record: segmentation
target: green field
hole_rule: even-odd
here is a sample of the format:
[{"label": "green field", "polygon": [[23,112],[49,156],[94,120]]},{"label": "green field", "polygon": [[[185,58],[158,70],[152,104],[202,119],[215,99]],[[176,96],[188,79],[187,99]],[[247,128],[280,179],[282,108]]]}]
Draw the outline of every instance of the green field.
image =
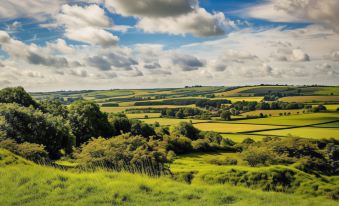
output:
[{"label": "green field", "polygon": [[316,124],[329,122],[339,120],[339,113],[312,113],[310,114],[294,115],[288,116],[276,117],[272,117],[257,119],[240,120],[237,122],[241,123],[260,124],[283,125],[288,125],[292,126],[294,125],[298,126]]},{"label": "green field", "polygon": [[303,127],[301,128],[287,129],[281,130],[277,130],[258,132],[257,132],[253,134],[266,135],[283,136],[287,136],[291,135],[306,138],[311,138],[315,139],[324,138],[334,138],[339,140],[339,128],[323,128],[307,127]]},{"label": "green field", "polygon": [[264,138],[268,136],[264,135],[250,134],[221,134],[223,138],[227,138],[233,140],[235,142],[240,143],[244,140],[248,138],[250,138],[254,140],[255,141],[260,141]]},{"label": "green field", "polygon": [[301,109],[292,109],[290,110],[258,110],[242,113],[241,116],[245,116],[249,115],[250,116],[257,116],[261,114],[269,116],[280,116],[280,114],[289,113],[294,115],[297,114],[302,114],[303,112],[303,110]]},{"label": "green field", "polygon": [[189,107],[193,107],[196,105],[186,105],[182,106],[172,105],[159,105],[155,106],[135,106],[115,107],[101,107],[101,110],[104,112],[110,113],[113,112],[113,113],[122,112],[128,109],[137,109],[160,108],[176,108]]},{"label": "green field", "polygon": [[197,123],[202,122],[206,122],[209,120],[204,120],[188,119],[179,119],[163,118],[150,118],[148,119],[140,119],[144,122],[150,124],[155,124],[153,123],[157,122],[161,125],[175,125],[181,122],[188,122]]},{"label": "green field", "polygon": [[285,128],[282,126],[262,125],[248,124],[238,124],[234,123],[230,124],[226,123],[199,123],[194,125],[197,128],[203,131],[213,131],[223,133],[233,133],[246,132],[260,130],[272,129]]},{"label": "green field", "polygon": [[133,114],[126,114],[127,117],[133,119],[144,119],[146,115],[149,118],[156,118],[160,117],[161,114],[159,113],[137,113]]},{"label": "green field", "polygon": [[290,97],[284,97],[279,99],[279,101],[288,102],[312,102],[338,102],[339,100],[339,96],[292,96]]}]

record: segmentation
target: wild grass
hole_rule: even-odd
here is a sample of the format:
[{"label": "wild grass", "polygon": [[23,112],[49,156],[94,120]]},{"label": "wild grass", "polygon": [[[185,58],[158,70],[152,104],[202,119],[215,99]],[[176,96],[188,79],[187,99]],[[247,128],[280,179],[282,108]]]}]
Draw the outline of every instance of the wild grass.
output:
[{"label": "wild grass", "polygon": [[255,206],[315,205],[330,206],[338,205],[336,202],[325,197],[312,197],[309,195],[296,195],[272,192],[264,192],[257,190],[252,190],[241,187],[227,185],[198,183],[187,184],[171,180],[170,178],[166,177],[153,178],[136,174],[122,173],[104,171],[86,172],[77,173],[33,164],[18,157],[16,163],[1,164],[9,158],[2,149],[0,163],[0,201],[2,206],[16,205],[27,206],[47,205],[52,206],[79,206],[98,205],[102,206],[115,205],[152,205],[167,206],[174,205],[185,206],[192,205],[203,206],[216,205]]}]

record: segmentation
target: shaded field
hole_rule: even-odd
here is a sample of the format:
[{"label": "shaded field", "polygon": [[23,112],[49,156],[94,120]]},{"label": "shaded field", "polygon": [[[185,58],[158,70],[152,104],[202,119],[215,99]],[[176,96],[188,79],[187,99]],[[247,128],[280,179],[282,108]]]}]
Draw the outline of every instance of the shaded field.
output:
[{"label": "shaded field", "polygon": [[339,120],[338,122],[334,122],[325,124],[316,125],[313,127],[326,127],[324,128],[329,127],[335,127],[339,128]]},{"label": "shaded field", "polygon": [[228,123],[200,123],[193,125],[197,128],[203,131],[213,131],[221,133],[230,133],[247,132],[259,130],[273,129],[284,128],[284,126],[266,125],[245,124]]},{"label": "shaded field", "polygon": [[332,138],[339,139],[339,128],[325,128],[307,127],[300,127],[302,128],[297,128],[280,130],[276,130],[257,132],[253,134],[266,135],[286,136],[287,136],[291,135],[299,137],[308,138],[312,138],[316,139],[323,138]]},{"label": "shaded field", "polygon": [[312,102],[338,102],[339,100],[339,96],[291,96],[289,97],[284,97],[279,99],[279,101],[288,102],[297,102],[301,103]]}]

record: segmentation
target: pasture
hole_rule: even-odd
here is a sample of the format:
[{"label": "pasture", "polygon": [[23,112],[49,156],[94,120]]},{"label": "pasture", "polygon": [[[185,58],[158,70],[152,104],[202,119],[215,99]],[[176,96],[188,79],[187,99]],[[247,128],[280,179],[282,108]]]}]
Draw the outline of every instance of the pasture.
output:
[{"label": "pasture", "polygon": [[288,102],[309,103],[324,102],[324,103],[335,102],[339,102],[339,96],[291,96],[289,97],[284,97],[279,99],[279,101]]},{"label": "pasture", "polygon": [[293,109],[287,110],[287,109],[285,110],[258,110],[242,113],[241,116],[245,116],[246,117],[247,115],[252,116],[259,116],[261,114],[269,116],[280,116],[284,114],[289,114],[293,115],[302,114],[303,112],[303,110],[301,109]]},{"label": "pasture", "polygon": [[247,132],[261,130],[273,129],[284,128],[284,126],[268,125],[245,124],[229,123],[219,123],[213,122],[211,123],[198,123],[194,125],[197,128],[203,131],[213,131],[221,133],[232,133]]},{"label": "pasture", "polygon": [[175,125],[181,122],[192,122],[193,124],[202,122],[206,122],[209,120],[205,120],[189,119],[181,119],[165,118],[150,118],[146,119],[139,119],[146,123],[151,124],[155,124],[153,123],[157,122],[161,125]]},{"label": "pasture", "polygon": [[129,114],[130,113],[126,114],[127,117],[131,119],[140,119],[155,118],[159,118],[161,114],[159,113],[139,113]]},{"label": "pasture", "polygon": [[316,139],[327,138],[334,138],[339,140],[339,128],[327,128],[307,127],[302,127],[300,128],[285,129],[279,130],[275,130],[258,132],[252,133],[254,134],[263,135],[282,136],[289,136],[291,135],[299,137]]}]

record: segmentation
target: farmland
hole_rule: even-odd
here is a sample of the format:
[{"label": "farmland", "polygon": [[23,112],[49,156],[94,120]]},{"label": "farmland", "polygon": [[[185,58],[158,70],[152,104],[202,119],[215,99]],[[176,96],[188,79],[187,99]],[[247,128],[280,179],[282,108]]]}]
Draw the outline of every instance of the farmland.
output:
[{"label": "farmland", "polygon": [[[53,153],[58,157],[46,166],[35,159],[31,162],[20,157],[32,158],[30,152],[40,152],[36,158],[46,155],[38,146],[29,144],[8,142],[2,143],[6,150],[0,148],[0,184],[12,189],[0,190],[0,201],[7,205],[38,205],[42,204],[57,205],[72,205],[73,201],[78,205],[173,205],[224,205],[308,205],[315,204],[332,206],[337,204],[338,178],[335,168],[334,152],[339,138],[339,114],[336,110],[337,88],[329,87],[279,86],[247,86],[243,87],[205,87],[129,90],[89,91],[42,93],[33,93],[33,98],[30,102],[48,112],[44,125],[53,120],[59,124],[50,123],[49,127],[62,126],[61,117],[51,117],[55,113],[62,115],[68,122],[54,138],[72,133],[82,137],[75,139],[74,150],[63,147],[62,153],[47,145],[48,152]],[[28,113],[27,118],[19,121],[27,121],[31,118],[43,118],[43,113],[34,110],[33,106],[27,108],[14,104],[6,103],[1,105],[4,112]],[[23,127],[8,126],[12,121],[4,114],[0,122],[0,128],[15,128],[20,132]],[[31,134],[47,135],[37,123],[38,130]],[[35,120],[21,125],[35,126]],[[297,151],[289,155],[279,151]],[[78,130],[83,123],[91,126]],[[276,94],[288,95],[277,99]],[[143,166],[142,157],[148,162]],[[49,108],[45,101],[54,106]],[[28,146],[30,153],[24,152]],[[306,153],[303,158],[297,155]],[[308,161],[312,161],[312,167]]]}]

